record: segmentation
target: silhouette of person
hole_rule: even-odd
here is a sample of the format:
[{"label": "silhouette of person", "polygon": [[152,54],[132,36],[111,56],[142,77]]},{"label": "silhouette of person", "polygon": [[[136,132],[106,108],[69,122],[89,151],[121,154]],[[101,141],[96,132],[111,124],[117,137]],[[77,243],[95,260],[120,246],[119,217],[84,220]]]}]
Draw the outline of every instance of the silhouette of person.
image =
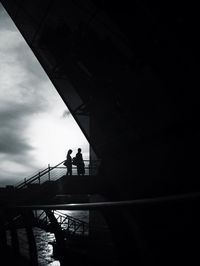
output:
[{"label": "silhouette of person", "polygon": [[71,155],[72,151],[70,148],[67,153],[66,159],[66,163],[67,171],[66,175],[70,175],[71,177],[72,173],[72,159]]},{"label": "silhouette of person", "polygon": [[84,175],[85,173],[85,167],[82,155],[81,150],[82,149],[78,148],[78,153],[76,154],[76,158],[77,174],[80,175]]}]

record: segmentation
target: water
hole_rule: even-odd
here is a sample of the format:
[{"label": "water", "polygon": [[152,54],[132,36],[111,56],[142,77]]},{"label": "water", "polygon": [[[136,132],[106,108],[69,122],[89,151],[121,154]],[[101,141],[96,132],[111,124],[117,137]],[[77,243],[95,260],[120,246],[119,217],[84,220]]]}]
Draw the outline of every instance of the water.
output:
[{"label": "water", "polygon": [[[50,233],[43,230],[39,228],[33,227],[33,232],[35,237],[38,255],[38,262],[39,266],[60,266],[60,262],[57,260],[53,258],[53,248],[51,244],[48,243],[55,241],[55,237],[53,233]],[[25,229],[23,228],[17,230],[19,242],[20,250],[21,254],[25,257],[29,258],[28,241]],[[87,211],[62,211],[62,213],[66,214],[73,217],[81,220],[88,223],[89,221],[89,212]],[[11,244],[11,240],[10,233],[11,232],[7,231],[7,242],[10,246]]]},{"label": "water", "polygon": [[64,214],[66,214],[73,217],[74,218],[76,218],[82,221],[89,223],[89,211],[84,211],[86,210],[82,211],[69,211],[61,210],[63,211],[59,211],[62,212]]}]

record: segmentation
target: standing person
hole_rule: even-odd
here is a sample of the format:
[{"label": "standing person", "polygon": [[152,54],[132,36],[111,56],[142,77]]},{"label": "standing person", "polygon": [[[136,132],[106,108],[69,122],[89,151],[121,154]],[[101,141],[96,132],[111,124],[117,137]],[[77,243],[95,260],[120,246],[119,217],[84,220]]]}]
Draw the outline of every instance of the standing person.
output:
[{"label": "standing person", "polygon": [[77,174],[80,175],[84,175],[85,173],[85,167],[82,155],[81,150],[82,149],[78,148],[78,153],[77,153],[75,158],[76,158]]},{"label": "standing person", "polygon": [[67,168],[67,172],[66,175],[70,175],[71,177],[72,173],[72,159],[71,155],[72,151],[70,148],[67,153],[65,164]]}]

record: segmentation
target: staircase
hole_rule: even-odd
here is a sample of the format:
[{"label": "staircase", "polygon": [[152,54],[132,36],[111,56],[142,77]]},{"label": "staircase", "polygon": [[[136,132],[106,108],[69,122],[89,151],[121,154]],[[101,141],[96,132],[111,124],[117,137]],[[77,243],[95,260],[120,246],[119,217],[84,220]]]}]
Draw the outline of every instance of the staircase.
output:
[{"label": "staircase", "polygon": [[[26,188],[29,186],[40,185],[46,182],[55,181],[57,180],[66,174],[66,170],[67,171],[65,166],[63,166],[64,161],[63,161],[58,164],[52,167],[51,168],[49,164],[48,167],[40,171],[36,174],[27,179],[26,177],[24,180],[17,184],[15,186],[16,189],[21,189]],[[96,172],[99,161],[94,161],[84,160],[85,168],[85,174],[86,176],[90,175],[94,175],[95,171]],[[75,176],[77,175],[76,167],[72,167],[72,175]]]},{"label": "staircase", "polygon": [[[94,161],[84,160],[85,166],[85,176],[78,176],[76,167],[73,167],[72,172],[72,176],[66,176],[67,171],[65,166],[63,165],[64,161],[63,161],[52,167],[50,165],[29,178],[26,178],[21,182],[15,185],[13,194],[10,198],[11,200],[20,204],[41,204],[60,203],[64,202],[64,198],[60,199],[62,198],[58,195],[66,195],[65,199],[69,197],[71,202],[73,194],[75,199],[77,195],[86,195],[90,193],[92,189],[96,187],[95,182],[95,175],[97,172],[98,166],[100,161]],[[67,199],[66,202],[70,202]],[[85,201],[85,199],[82,200]]]},{"label": "staircase", "polygon": [[[89,225],[87,222],[81,220],[68,215],[56,210],[57,211],[53,211],[53,213],[65,236],[86,235],[88,235]],[[34,225],[48,232],[52,232],[51,224],[49,219],[45,212],[45,211],[40,210],[36,210],[35,212],[34,210]]]}]

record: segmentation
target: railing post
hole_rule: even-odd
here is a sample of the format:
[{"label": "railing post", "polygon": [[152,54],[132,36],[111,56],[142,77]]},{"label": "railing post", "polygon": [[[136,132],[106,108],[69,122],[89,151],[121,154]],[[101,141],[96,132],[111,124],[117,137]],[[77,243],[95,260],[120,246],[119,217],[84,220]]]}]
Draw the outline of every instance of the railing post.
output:
[{"label": "railing post", "polygon": [[85,227],[83,222],[82,225],[82,233],[84,236]]},{"label": "railing post", "polygon": [[48,164],[48,179],[50,182],[50,164]]},{"label": "railing post", "polygon": [[92,162],[90,158],[88,166],[89,170],[89,175],[92,175]]}]

